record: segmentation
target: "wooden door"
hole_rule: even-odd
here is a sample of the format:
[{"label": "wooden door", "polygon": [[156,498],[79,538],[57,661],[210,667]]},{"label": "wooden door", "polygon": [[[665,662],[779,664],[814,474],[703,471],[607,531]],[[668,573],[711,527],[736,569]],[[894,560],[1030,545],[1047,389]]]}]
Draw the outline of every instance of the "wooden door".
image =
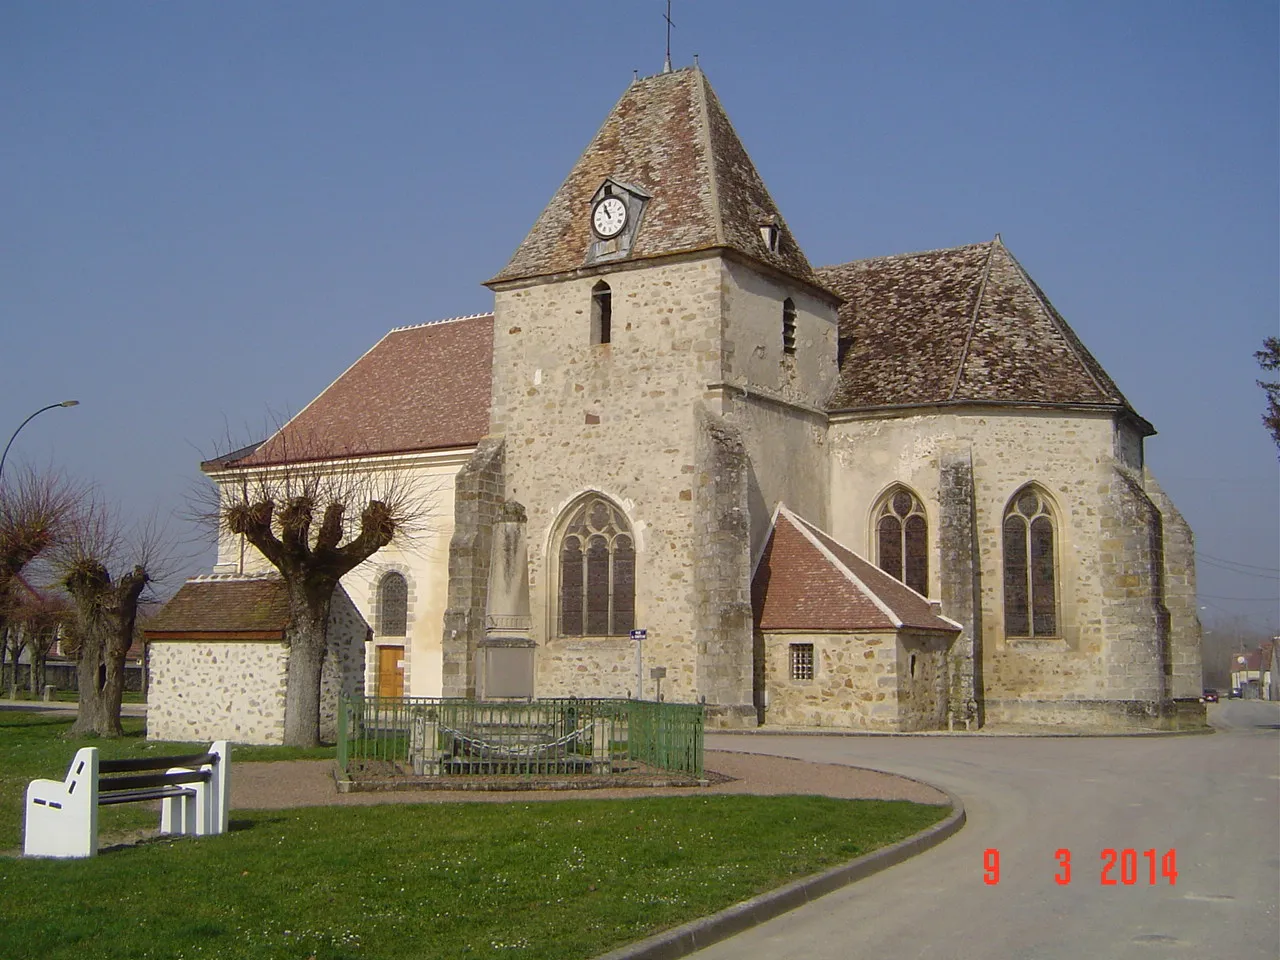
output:
[{"label": "wooden door", "polygon": [[402,697],[404,693],[404,672],[403,667],[404,647],[380,646],[378,650],[378,695],[382,697]]}]

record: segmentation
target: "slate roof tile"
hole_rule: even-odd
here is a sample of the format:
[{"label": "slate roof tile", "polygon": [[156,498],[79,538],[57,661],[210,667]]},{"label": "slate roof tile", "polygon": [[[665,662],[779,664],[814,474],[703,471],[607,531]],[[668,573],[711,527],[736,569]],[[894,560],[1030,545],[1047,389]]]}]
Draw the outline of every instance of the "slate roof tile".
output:
[{"label": "slate roof tile", "polygon": [[1122,393],[998,237],[990,242],[939,250],[862,260],[816,270],[819,279],[846,299],[840,311],[840,338],[849,345],[841,358],[840,380],[827,405],[831,411],[952,403],[980,402],[1115,406],[1137,416]]},{"label": "slate roof tile", "polygon": [[[628,257],[614,263],[725,247],[811,284],[816,283],[811,266],[791,234],[703,73],[694,67],[638,80],[629,86],[503,270],[489,284],[568,272],[584,267],[593,236],[589,224],[590,200],[607,177],[638,187],[651,196]],[[776,252],[767,250],[759,226],[771,222],[781,228]]]}]

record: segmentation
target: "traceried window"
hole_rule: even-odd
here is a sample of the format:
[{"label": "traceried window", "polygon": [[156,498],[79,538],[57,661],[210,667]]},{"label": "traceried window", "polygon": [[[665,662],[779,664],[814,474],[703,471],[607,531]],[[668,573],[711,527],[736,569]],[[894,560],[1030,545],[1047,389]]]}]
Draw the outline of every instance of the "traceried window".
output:
[{"label": "traceried window", "polygon": [[1034,488],[1028,487],[1016,494],[1007,508],[1003,524],[1005,635],[1015,637],[1057,637],[1055,520],[1048,500]]},{"label": "traceried window", "polygon": [[782,329],[784,354],[796,354],[796,308],[793,300],[788,297],[783,302],[783,322]]},{"label": "traceried window", "polygon": [[591,336],[591,344],[607,344],[611,342],[611,321],[612,317],[611,300],[611,289],[607,283],[600,281],[592,289]]},{"label": "traceried window", "polygon": [[405,636],[407,629],[407,603],[408,595],[406,579],[402,574],[391,572],[381,578],[378,588],[378,621],[380,634],[384,636]]},{"label": "traceried window", "polygon": [[618,508],[602,497],[591,496],[575,506],[565,527],[560,547],[559,632],[560,636],[626,636],[634,627],[635,571],[635,553],[633,536],[625,518]]},{"label": "traceried window", "polygon": [[876,538],[877,566],[922,595],[928,595],[928,547],[927,522],[923,506],[918,497],[903,487],[897,486],[885,497],[876,513]]}]

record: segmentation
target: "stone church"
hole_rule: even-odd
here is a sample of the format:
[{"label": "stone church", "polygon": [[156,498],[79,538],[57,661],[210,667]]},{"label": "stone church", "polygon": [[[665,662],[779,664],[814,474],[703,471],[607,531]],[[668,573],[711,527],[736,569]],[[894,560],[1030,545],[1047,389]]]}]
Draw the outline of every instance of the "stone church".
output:
[{"label": "stone church", "polygon": [[[694,67],[631,83],[490,288],[493,312],[392,330],[270,440],[203,467],[216,484],[279,465],[288,437],[318,437],[368,470],[402,470],[432,491],[435,512],[421,538],[383,550],[345,579],[346,592],[366,621],[363,683],[368,694],[423,696],[653,697],[706,703],[711,726],[771,724],[892,730],[972,728],[985,723],[1165,728],[1203,723],[1192,532],[1144,464],[1144,439],[1154,434],[1000,239],[813,268],[767,190],[704,74]],[[222,542],[216,575],[187,584],[212,596],[267,569],[241,542]]]}]

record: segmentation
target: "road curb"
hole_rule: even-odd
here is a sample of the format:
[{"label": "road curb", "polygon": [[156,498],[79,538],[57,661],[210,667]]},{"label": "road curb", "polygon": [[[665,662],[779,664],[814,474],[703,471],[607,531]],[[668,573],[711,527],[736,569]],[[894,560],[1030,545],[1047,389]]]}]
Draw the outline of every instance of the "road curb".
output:
[{"label": "road curb", "polygon": [[790,883],[734,905],[722,911],[655,935],[600,956],[595,960],[675,960],[797,908],[835,890],[866,878],[937,846],[960,830],[966,820],[965,810],[959,798],[949,791],[931,784],[925,784],[947,795],[952,812],[938,824],[908,838],[817,874]]}]

